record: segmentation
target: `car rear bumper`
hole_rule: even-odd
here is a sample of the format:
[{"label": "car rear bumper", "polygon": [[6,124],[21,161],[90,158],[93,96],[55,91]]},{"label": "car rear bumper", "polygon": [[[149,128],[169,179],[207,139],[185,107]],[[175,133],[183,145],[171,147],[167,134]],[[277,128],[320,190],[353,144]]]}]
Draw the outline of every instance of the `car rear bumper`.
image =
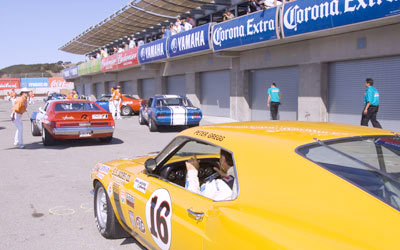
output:
[{"label": "car rear bumper", "polygon": [[104,134],[112,134],[114,130],[114,126],[103,126],[101,127],[83,127],[63,128],[54,128],[53,130],[53,134],[57,136],[68,135],[73,135],[78,136],[85,133],[90,133],[91,135]]}]

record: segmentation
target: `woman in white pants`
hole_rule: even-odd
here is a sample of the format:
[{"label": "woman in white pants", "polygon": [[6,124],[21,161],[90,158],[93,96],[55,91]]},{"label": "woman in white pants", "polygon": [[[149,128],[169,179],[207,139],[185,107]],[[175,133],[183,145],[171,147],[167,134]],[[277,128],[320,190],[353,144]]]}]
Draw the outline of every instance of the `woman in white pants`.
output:
[{"label": "woman in white pants", "polygon": [[109,110],[112,115],[112,116],[115,121],[115,107],[113,98],[114,92],[114,90],[115,92],[114,87],[112,87],[111,90],[112,97],[110,98],[109,103]]},{"label": "woman in white pants", "polygon": [[17,129],[14,139],[14,145],[19,147],[20,149],[24,148],[23,139],[23,131],[22,114],[26,112],[27,104],[27,98],[29,90],[28,90],[24,88],[22,89],[21,90],[21,96],[15,100],[13,107],[13,110],[12,119]]}]

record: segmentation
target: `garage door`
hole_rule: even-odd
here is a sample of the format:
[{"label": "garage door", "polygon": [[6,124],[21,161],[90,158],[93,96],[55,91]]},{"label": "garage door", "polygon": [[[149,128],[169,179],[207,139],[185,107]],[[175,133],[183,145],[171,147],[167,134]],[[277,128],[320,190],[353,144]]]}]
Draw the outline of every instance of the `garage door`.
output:
[{"label": "garage door", "polygon": [[142,97],[140,98],[147,99],[155,95],[155,79],[153,78],[151,79],[143,79],[142,82]]},{"label": "garage door", "polygon": [[95,92],[96,90],[95,95],[98,100],[104,93],[103,89],[104,91],[104,89],[102,85],[104,84],[102,83],[96,83],[95,86]]},{"label": "garage door", "polygon": [[78,94],[79,95],[83,95],[84,93],[83,88],[84,90],[83,85],[84,84],[75,84],[75,88]]},{"label": "garage door", "polygon": [[111,88],[114,87],[116,87],[118,85],[117,82],[106,82],[105,85],[105,93],[109,94],[113,94],[111,92]]},{"label": "garage door", "polygon": [[216,71],[214,72],[206,72],[200,73],[201,95],[201,107],[204,115],[230,117],[230,78],[229,71]]},{"label": "garage door", "polygon": [[167,85],[167,93],[170,94],[182,95],[185,96],[186,94],[186,88],[185,79],[184,75],[178,75],[176,76],[171,76],[167,77],[166,81]]},{"label": "garage door", "polygon": [[378,90],[380,94],[380,108],[377,117],[383,128],[387,129],[400,130],[400,110],[399,106],[400,86],[400,57],[390,57],[330,63],[329,68],[329,85],[328,89],[329,93],[328,107],[329,115],[329,121],[333,122],[346,123],[360,125],[361,115],[363,107],[363,98],[365,91],[365,78],[370,77],[374,79],[374,85]]},{"label": "garage door", "polygon": [[297,120],[298,100],[298,67],[286,67],[284,68],[280,68],[257,70],[250,72],[249,84],[251,111],[251,120],[271,120],[269,108],[267,108],[267,100],[268,96],[267,92],[273,82],[275,82],[277,86],[280,90],[282,95],[281,102],[279,109],[278,118],[281,120]]},{"label": "garage door", "polygon": [[133,88],[134,86],[133,87],[133,82],[131,81],[126,81],[121,84],[122,92],[124,94],[132,95],[136,94]]}]

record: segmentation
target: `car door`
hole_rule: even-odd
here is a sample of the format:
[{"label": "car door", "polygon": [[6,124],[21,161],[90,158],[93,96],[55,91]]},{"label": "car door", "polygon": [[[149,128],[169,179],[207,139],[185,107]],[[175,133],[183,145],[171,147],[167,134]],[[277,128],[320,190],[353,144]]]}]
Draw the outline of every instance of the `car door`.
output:
[{"label": "car door", "polygon": [[135,228],[132,228],[146,244],[162,249],[203,249],[203,243],[206,236],[205,231],[208,215],[208,210],[212,205],[212,201],[199,195],[190,192],[179,186],[141,172],[134,181],[133,188],[125,192],[129,194],[133,194],[134,200],[134,212]]}]

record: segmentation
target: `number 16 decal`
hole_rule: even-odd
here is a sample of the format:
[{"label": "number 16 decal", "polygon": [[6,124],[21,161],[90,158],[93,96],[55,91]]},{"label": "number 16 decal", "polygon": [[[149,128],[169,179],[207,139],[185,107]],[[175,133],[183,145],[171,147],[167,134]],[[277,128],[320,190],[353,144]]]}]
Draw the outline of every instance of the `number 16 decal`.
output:
[{"label": "number 16 decal", "polygon": [[170,195],[166,189],[156,189],[152,194],[146,204],[146,215],[147,225],[152,237],[159,247],[164,250],[170,248],[171,240],[171,227],[172,205]]}]

